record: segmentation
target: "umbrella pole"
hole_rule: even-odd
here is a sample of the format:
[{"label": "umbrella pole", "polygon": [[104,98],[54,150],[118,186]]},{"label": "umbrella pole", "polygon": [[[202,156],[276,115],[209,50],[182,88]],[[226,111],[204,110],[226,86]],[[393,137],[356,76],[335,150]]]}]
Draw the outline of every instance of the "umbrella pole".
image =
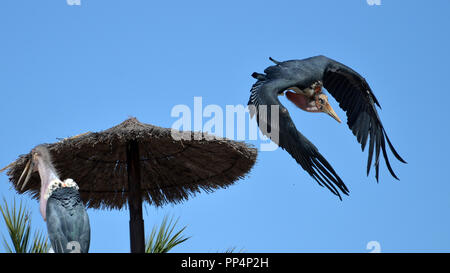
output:
[{"label": "umbrella pole", "polygon": [[132,140],[127,143],[127,161],[128,183],[128,203],[130,215],[130,243],[131,253],[145,253],[144,224],[142,213],[142,205],[141,182],[140,167],[139,146],[136,140]]}]

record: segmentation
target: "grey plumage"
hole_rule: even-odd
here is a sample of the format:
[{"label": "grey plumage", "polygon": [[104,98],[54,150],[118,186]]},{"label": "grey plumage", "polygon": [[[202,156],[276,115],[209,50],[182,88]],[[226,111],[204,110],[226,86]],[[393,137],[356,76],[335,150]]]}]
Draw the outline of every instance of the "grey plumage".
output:
[{"label": "grey plumage", "polygon": [[64,253],[75,252],[88,253],[90,242],[90,228],[89,219],[84,206],[80,198],[79,192],[74,187],[64,187],[55,190],[48,199],[47,204],[47,227],[52,247],[56,253]]}]

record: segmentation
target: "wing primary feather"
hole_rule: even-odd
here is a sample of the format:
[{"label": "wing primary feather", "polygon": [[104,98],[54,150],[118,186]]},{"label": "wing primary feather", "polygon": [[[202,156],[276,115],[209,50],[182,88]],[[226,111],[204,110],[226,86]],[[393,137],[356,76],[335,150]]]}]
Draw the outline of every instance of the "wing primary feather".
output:
[{"label": "wing primary feather", "polygon": [[364,114],[360,114],[355,123],[354,128],[356,128],[356,133],[355,135],[359,144],[360,143],[362,142],[362,130],[361,130],[364,125]]},{"label": "wing primary feather", "polygon": [[318,179],[318,173],[317,175],[314,171],[313,173],[310,173],[311,177],[316,181],[319,186],[324,187],[323,183],[319,180],[321,178],[319,177]]},{"label": "wing primary feather", "polygon": [[315,175],[314,178],[318,177],[317,178],[321,181],[322,181],[323,185],[328,189],[335,195],[339,197],[340,200],[342,200],[342,196],[340,194],[334,186],[319,169],[316,166],[316,171],[318,171],[313,174]]},{"label": "wing primary feather", "polygon": [[353,108],[357,107],[359,108],[361,104],[359,98],[361,97],[356,95],[358,91],[359,90],[355,90],[355,89],[351,84],[349,89],[348,87],[348,91],[347,93],[349,94],[348,103],[349,107]]},{"label": "wing primary feather", "polygon": [[337,175],[333,175],[329,172],[327,168],[322,165],[320,161],[319,163],[315,158],[314,161],[316,167],[319,172],[332,187],[338,192],[334,185],[336,185],[344,194],[348,195],[349,191],[348,189],[342,181]]},{"label": "wing primary feather", "polygon": [[[376,172],[375,176],[377,181],[379,181],[379,170],[381,149],[384,149],[383,154],[388,168],[394,178],[398,179],[393,171],[388,158],[384,154],[386,152],[386,146],[388,146],[396,158],[403,163],[407,163],[398,153],[393,146],[384,129],[377,111],[377,106],[381,109],[380,103],[373,93],[369,85],[365,79],[350,67],[324,56],[320,56],[324,63],[324,71],[322,75],[322,82],[329,93],[335,98],[339,105],[347,113],[347,124],[361,146],[363,152],[370,137],[367,166],[367,176],[370,172],[370,169],[374,166]],[[374,165],[371,164],[375,161]]]},{"label": "wing primary feather", "polygon": [[385,136],[389,146],[392,152],[397,159],[403,163],[407,164],[407,163],[397,152],[391,143],[391,142],[385,131],[384,127],[383,129],[383,132]]},{"label": "wing primary feather", "polygon": [[349,191],[348,189],[342,180],[339,176],[334,170],[331,165],[327,162],[325,158],[319,154],[318,153],[318,157],[314,159],[316,165],[320,167],[324,172],[326,172],[328,177],[333,180],[333,184],[334,183],[341,189],[344,194],[348,195]]},{"label": "wing primary feather", "polygon": [[[379,158],[380,152],[381,138],[379,129],[377,129],[375,133],[376,145],[375,165],[376,173],[376,177],[377,183],[379,180]],[[379,125],[374,125],[377,126]]]},{"label": "wing primary feather", "polygon": [[365,112],[363,114],[362,112],[363,120],[364,118],[361,129],[360,127],[361,135],[361,148],[363,152],[364,150],[367,142],[368,136],[370,123],[370,119],[369,115]]},{"label": "wing primary feather", "polygon": [[371,125],[369,129],[370,133],[370,141],[368,154],[367,169],[367,176],[369,175],[371,167],[372,159],[373,159],[373,155],[375,140],[374,131],[372,126]]},{"label": "wing primary feather", "polygon": [[353,127],[358,117],[364,109],[363,108],[362,104],[357,104],[356,106],[355,104],[351,110],[348,110],[348,125],[352,127]]},{"label": "wing primary feather", "polygon": [[384,137],[382,137],[381,142],[381,146],[383,154],[384,160],[385,158],[386,165],[388,169],[391,174],[395,179],[399,180],[399,179],[396,175],[392,169],[392,168],[389,161],[386,151],[385,142]]}]

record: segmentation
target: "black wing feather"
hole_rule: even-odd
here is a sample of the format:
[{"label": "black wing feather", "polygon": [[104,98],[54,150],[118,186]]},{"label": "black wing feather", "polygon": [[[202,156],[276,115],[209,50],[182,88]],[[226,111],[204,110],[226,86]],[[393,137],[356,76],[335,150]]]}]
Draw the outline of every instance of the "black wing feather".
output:
[{"label": "black wing feather", "polygon": [[[274,133],[278,133],[278,139],[271,138],[276,143],[283,149],[287,151],[305,171],[318,182],[319,186],[324,186],[341,199],[340,191],[348,196],[349,190],[332,167],[313,144],[297,130],[286,108],[281,105],[277,97],[279,92],[294,84],[289,80],[283,79],[266,79],[264,80],[259,80],[252,86],[250,99],[247,105],[251,106],[250,110],[251,116],[256,115],[258,124],[262,132],[269,137]],[[271,105],[278,105],[279,117],[279,124],[276,126],[267,121],[271,121]],[[266,117],[259,117],[259,110],[262,105],[267,105],[267,113]]]},{"label": "black wing feather", "polygon": [[367,176],[369,173],[373,155],[374,147],[376,151],[375,156],[375,162],[376,175],[377,182],[379,177],[379,157],[381,148],[384,158],[389,171],[394,178],[398,179],[391,166],[386,151],[385,139],[387,140],[389,147],[396,158],[401,162],[406,163],[397,152],[391,143],[387,135],[376,110],[375,105],[381,108],[378,102],[366,80],[356,72],[350,68],[329,58],[324,70],[322,79],[324,86],[333,97],[339,102],[339,106],[347,113],[347,124],[357,138],[357,140],[361,145],[362,150],[364,151],[368,138],[370,137],[368,157]]},{"label": "black wing feather", "polygon": [[[367,176],[369,174],[372,162],[375,156],[375,176],[378,182],[379,174],[379,157],[382,152],[388,169],[392,176],[398,179],[391,167],[386,150],[386,140],[391,151],[399,161],[406,163],[396,151],[386,133],[377,112],[375,105],[381,108],[379,103],[365,79],[352,69],[342,64],[324,56],[317,56],[301,60],[294,60],[283,62],[275,61],[276,65],[268,67],[264,70],[264,74],[255,73],[251,75],[258,80],[252,87],[249,105],[251,116],[257,115],[257,121],[261,130],[265,135],[273,129],[267,121],[271,119],[270,107],[267,107],[267,118],[262,123],[258,114],[260,105],[279,105],[279,123],[278,127],[279,133],[279,139],[275,142],[286,151],[322,186],[326,187],[340,197],[338,189],[347,195],[348,189],[330,165],[318,151],[316,147],[297,130],[288,113],[287,109],[282,106],[278,99],[278,94],[293,86],[300,88],[308,87],[314,82],[321,80],[328,91],[338,102],[340,107],[346,112],[348,125],[360,144],[363,152],[368,142]],[[267,127],[267,132],[264,132],[263,127]]]}]

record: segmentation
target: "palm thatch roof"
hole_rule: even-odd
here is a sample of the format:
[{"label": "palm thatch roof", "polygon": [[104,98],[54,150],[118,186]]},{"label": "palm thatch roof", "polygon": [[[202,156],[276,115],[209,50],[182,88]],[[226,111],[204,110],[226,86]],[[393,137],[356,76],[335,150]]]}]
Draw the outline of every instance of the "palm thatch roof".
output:
[{"label": "palm thatch roof", "polygon": [[[225,188],[246,176],[256,161],[257,149],[253,148],[242,142],[238,142],[225,139],[221,140],[211,139],[211,135],[188,132],[191,136],[190,140],[175,140],[171,134],[171,129],[163,128],[147,124],[141,123],[135,118],[131,118],[114,127],[97,133],[88,133],[47,145],[53,158],[53,162],[60,175],[61,179],[72,178],[78,183],[81,197],[89,208],[102,208],[119,209],[127,204],[128,190],[128,176],[126,164],[126,152],[127,142],[132,140],[138,142],[140,154],[140,160],[142,199],[152,205],[159,206],[169,203],[176,203],[187,199],[192,195],[201,191],[210,192],[220,188]],[[22,192],[17,182],[30,156],[30,153],[21,156],[9,166],[7,174],[18,193],[30,192],[33,198],[39,199],[40,179],[38,173],[33,173],[26,187]]]}]

